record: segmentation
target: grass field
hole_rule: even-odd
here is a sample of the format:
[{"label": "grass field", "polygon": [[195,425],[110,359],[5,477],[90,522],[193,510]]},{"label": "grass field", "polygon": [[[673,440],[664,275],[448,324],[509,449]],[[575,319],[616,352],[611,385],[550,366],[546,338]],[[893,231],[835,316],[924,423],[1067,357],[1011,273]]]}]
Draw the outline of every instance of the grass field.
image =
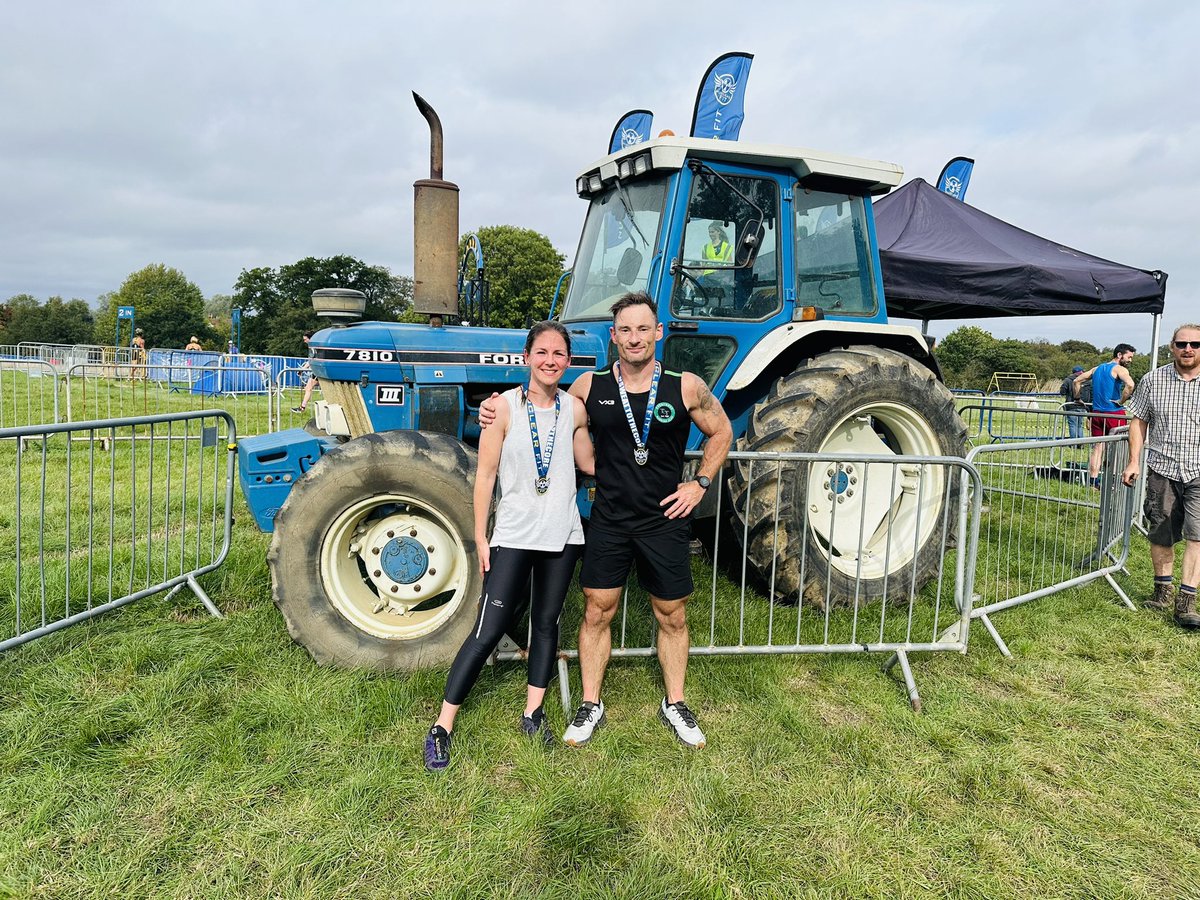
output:
[{"label": "grass field", "polygon": [[[440,702],[445,670],[386,676],[317,668],[289,639],[272,605],[264,558],[267,545],[240,502],[232,557],[203,583],[229,618],[214,621],[185,593],[169,604],[155,597],[0,656],[0,895],[18,897],[804,897],[1187,897],[1200,896],[1200,802],[1196,773],[1200,718],[1200,636],[1181,633],[1159,615],[1121,609],[1103,584],[1055,596],[997,617],[1016,658],[1002,659],[982,630],[973,631],[970,654],[913,658],[926,713],[911,713],[899,682],[878,673],[879,658],[697,658],[689,669],[689,697],[710,739],[701,753],[682,750],[654,718],[660,690],[654,661],[614,661],[605,689],[610,723],[589,748],[542,750],[515,732],[525,677],[516,664],[487,670],[459,719],[450,771],[431,777],[420,768],[421,739]],[[1128,585],[1139,598],[1149,582],[1146,544],[1137,537]]]}]

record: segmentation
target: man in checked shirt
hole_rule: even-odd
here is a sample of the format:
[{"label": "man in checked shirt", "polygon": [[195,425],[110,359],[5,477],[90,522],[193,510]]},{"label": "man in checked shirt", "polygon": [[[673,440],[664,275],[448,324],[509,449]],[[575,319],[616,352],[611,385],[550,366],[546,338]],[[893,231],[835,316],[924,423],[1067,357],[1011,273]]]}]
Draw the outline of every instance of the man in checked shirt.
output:
[{"label": "man in checked shirt", "polygon": [[[1145,507],[1155,580],[1154,595],[1142,604],[1147,608],[1165,610],[1173,603],[1175,624],[1188,629],[1200,628],[1196,602],[1197,583],[1200,578],[1200,325],[1186,323],[1175,330],[1170,345],[1174,365],[1156,368],[1145,376],[1125,405],[1133,418],[1129,432],[1130,460],[1121,477],[1125,485],[1133,485],[1139,474],[1141,453],[1149,431]],[[1181,583],[1177,592],[1173,590],[1174,545],[1182,539],[1185,543]]]}]

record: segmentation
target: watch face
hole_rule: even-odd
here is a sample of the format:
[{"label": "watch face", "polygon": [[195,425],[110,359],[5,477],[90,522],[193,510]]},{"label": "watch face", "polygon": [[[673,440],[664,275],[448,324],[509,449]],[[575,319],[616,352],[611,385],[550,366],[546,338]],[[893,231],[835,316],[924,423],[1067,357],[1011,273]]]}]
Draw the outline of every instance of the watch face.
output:
[{"label": "watch face", "polygon": [[695,480],[699,483],[702,488],[707,489],[711,484],[711,480],[707,477],[702,475],[698,475]]}]

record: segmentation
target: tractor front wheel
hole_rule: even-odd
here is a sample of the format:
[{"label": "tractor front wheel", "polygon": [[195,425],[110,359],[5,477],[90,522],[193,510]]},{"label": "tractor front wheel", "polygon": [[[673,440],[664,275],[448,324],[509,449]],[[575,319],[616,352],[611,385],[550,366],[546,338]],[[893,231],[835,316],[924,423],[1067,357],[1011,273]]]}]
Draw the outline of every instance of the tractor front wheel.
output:
[{"label": "tractor front wheel", "polygon": [[475,553],[472,495],[474,452],[452,437],[418,432],[368,434],[325,454],[293,488],[278,515],[269,556],[274,598],[291,634],[319,663],[382,670],[407,670],[442,664],[452,659],[470,630],[482,584]]}]

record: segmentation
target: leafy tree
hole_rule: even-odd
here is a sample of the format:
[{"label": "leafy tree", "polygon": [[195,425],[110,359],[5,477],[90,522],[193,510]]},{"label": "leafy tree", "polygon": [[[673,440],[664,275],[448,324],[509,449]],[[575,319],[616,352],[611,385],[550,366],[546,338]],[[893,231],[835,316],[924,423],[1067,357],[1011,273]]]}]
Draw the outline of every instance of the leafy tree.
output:
[{"label": "leafy tree", "polygon": [[371,266],[346,254],[323,259],[309,257],[277,269],[261,267],[241,271],[230,303],[242,309],[242,351],[296,356],[305,354],[302,337],[303,331],[323,328],[329,323],[316,315],[311,306],[311,293],[322,288],[341,287],[362,291],[367,297],[364,318],[377,321],[397,321],[410,309],[412,294],[412,279],[405,276],[394,276],[384,266]]},{"label": "leafy tree", "polygon": [[1087,341],[1076,339],[1068,339],[1059,345],[1062,351],[1068,354],[1082,357],[1089,358],[1098,354],[1099,350],[1096,346]]},{"label": "leafy tree", "polygon": [[0,344],[14,344],[26,341],[53,344],[85,344],[91,342],[93,331],[93,315],[86,302],[77,298],[66,302],[59,296],[52,297],[43,305],[30,294],[20,294],[11,298],[0,309]]},{"label": "leafy tree", "polygon": [[[482,247],[488,291],[489,314],[487,324],[494,327],[525,328],[527,322],[543,320],[548,314],[556,283],[563,271],[564,257],[554,249],[548,238],[535,231],[508,225],[479,227],[475,233]],[[459,249],[460,259],[465,247],[465,241],[461,241]]]},{"label": "leafy tree", "polygon": [[937,344],[936,355],[947,383],[954,387],[985,389],[992,371],[984,372],[985,365],[980,361],[994,348],[996,340],[990,333],[976,326],[962,326],[949,333]]},{"label": "leafy tree", "polygon": [[204,299],[200,289],[178,270],[159,264],[151,264],[127,277],[119,290],[102,296],[103,309],[96,316],[94,333],[96,342],[108,344],[113,340],[118,306],[135,306],[136,326],[144,330],[147,347],[182,348],[193,333],[214,344],[218,336],[207,324],[204,314]]}]

